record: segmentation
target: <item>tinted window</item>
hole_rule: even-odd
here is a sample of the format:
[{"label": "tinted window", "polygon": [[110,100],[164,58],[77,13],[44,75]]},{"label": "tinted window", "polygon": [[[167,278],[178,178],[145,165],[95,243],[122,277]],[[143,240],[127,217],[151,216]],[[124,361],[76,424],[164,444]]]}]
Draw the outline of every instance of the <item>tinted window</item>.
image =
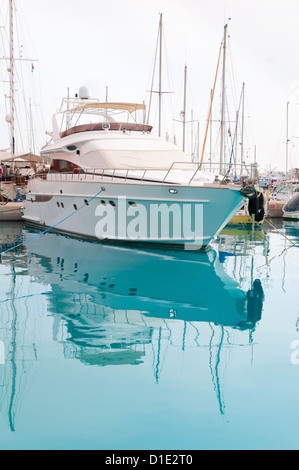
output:
[{"label": "tinted window", "polygon": [[79,173],[81,169],[76,165],[71,162],[64,160],[53,160],[51,166],[50,172],[55,173],[53,172],[66,173]]},{"label": "tinted window", "polygon": [[299,211],[299,195],[296,195],[288,202],[284,208],[284,211],[287,212],[294,212]]}]

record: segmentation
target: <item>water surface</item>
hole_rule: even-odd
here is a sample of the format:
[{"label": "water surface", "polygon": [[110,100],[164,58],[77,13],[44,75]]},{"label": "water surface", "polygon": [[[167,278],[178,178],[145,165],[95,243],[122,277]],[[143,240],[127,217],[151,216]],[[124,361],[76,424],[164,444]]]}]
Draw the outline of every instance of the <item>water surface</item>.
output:
[{"label": "water surface", "polygon": [[[152,249],[89,242],[48,232],[2,256],[0,268],[0,449],[161,449],[299,449],[299,366],[298,362],[299,336],[299,250],[299,226],[298,222],[280,222],[277,232],[265,223],[264,229],[253,232],[226,227],[207,253]],[[39,233],[18,223],[0,224],[0,238],[2,251]]]}]

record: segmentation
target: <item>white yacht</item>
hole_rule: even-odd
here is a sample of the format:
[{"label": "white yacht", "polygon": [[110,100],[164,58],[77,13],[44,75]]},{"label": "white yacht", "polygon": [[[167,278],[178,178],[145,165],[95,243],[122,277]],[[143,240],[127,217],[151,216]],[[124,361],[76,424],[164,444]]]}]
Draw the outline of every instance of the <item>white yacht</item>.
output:
[{"label": "white yacht", "polygon": [[60,111],[53,116],[53,128],[50,142],[43,147],[41,155],[52,160],[49,173],[35,175],[29,183],[27,198],[23,208],[23,218],[28,223],[82,237],[114,241],[124,241],[172,245],[184,245],[195,249],[206,247],[244,204],[244,196],[251,192],[251,188],[222,184],[214,175],[203,173],[198,165],[193,163],[179,148],[164,140],[153,136],[151,126],[138,123],[138,113],[144,116],[145,105],[130,103],[104,103],[81,95],[73,99],[63,99]]}]

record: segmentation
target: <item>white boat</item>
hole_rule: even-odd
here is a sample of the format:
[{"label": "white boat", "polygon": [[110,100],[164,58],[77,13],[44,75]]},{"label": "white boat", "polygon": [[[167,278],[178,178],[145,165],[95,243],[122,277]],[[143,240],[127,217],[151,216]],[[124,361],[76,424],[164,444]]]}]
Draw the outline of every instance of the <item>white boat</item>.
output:
[{"label": "white boat", "polygon": [[299,221],[299,195],[298,193],[290,199],[285,205],[283,208],[283,218],[290,219],[298,219]]},{"label": "white boat", "polygon": [[24,204],[23,217],[26,222],[46,228],[51,228],[61,232],[87,238],[172,245],[184,245],[196,249],[207,246],[244,204],[244,195],[252,194],[252,189],[217,182],[214,175],[204,173],[177,147],[151,134],[152,126],[137,123],[136,117],[138,112],[145,113],[145,105],[126,103],[103,103],[88,98],[83,87],[79,98],[63,100],[61,110],[53,116],[52,140],[41,150],[41,156],[52,159],[50,171],[43,175],[37,175],[29,182],[27,199]]},{"label": "white boat", "polygon": [[279,201],[283,201],[287,202],[288,201],[299,192],[299,181],[286,181],[283,183],[281,183],[275,186],[270,194],[270,199],[272,200]]}]

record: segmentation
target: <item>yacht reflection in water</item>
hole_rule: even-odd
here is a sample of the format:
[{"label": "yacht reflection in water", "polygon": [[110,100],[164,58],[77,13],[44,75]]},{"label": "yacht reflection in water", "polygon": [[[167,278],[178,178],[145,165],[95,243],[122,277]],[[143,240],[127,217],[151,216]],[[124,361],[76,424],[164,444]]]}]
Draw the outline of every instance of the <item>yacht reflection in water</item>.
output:
[{"label": "yacht reflection in water", "polygon": [[[256,322],[261,319],[263,297],[261,284],[257,280],[248,293],[242,291],[236,282],[225,273],[224,266],[219,262],[215,251],[204,252],[166,251],[89,242],[52,233],[47,233],[26,245],[31,253],[30,272],[40,283],[44,282],[51,285],[51,291],[48,295],[49,309],[54,315],[54,339],[63,343],[65,357],[75,357],[86,364],[98,366],[142,363],[147,351],[146,346],[150,346],[155,359],[154,372],[157,383],[160,375],[160,361],[163,347],[176,341],[183,349],[189,344],[217,349],[218,345],[215,336],[215,327],[228,327],[241,330],[254,330]],[[199,332],[205,327],[212,331],[216,345],[198,343]],[[25,229],[25,236],[28,240],[36,232]],[[192,340],[187,333],[187,327],[193,331]]]},{"label": "yacht reflection in water", "polygon": [[[242,291],[236,281],[226,274],[224,265],[219,261],[217,253],[211,249],[207,252],[197,252],[136,248],[120,245],[102,244],[51,233],[47,233],[36,238],[14,252],[6,254],[1,262],[5,265],[22,267],[27,270],[18,274],[33,277],[34,282],[48,287],[47,298],[48,310],[53,316],[53,339],[62,345],[64,357],[78,359],[87,365],[99,366],[128,364],[137,365],[144,362],[146,354],[152,353],[155,379],[159,381],[163,351],[170,345],[179,345],[184,352],[189,345],[206,348],[210,351],[209,365],[221,413],[224,413],[219,376],[220,351],[224,344],[227,329],[231,331],[250,331],[250,339],[257,323],[261,318],[264,298],[260,280],[254,281],[251,289],[247,292]],[[21,237],[25,242],[40,232],[23,227]],[[202,331],[207,329],[209,339],[202,340]],[[17,311],[11,302],[11,308],[16,322]],[[17,349],[17,337],[10,340]]]}]

